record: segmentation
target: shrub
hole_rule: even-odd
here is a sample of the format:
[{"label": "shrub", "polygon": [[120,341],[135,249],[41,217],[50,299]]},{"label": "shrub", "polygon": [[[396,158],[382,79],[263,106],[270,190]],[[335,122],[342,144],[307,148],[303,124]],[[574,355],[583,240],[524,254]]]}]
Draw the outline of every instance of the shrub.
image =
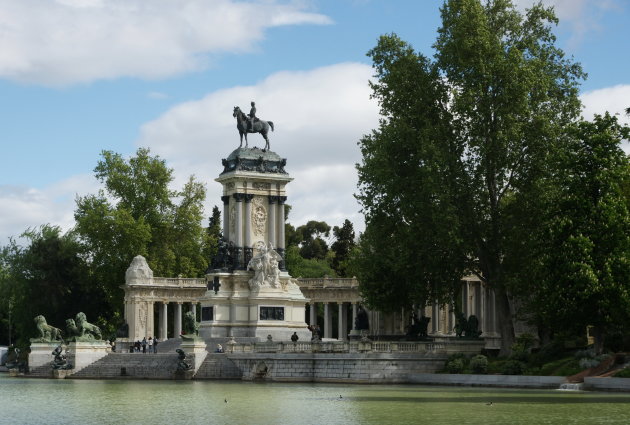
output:
[{"label": "shrub", "polygon": [[626,368],[625,368],[618,372],[613,376],[616,378],[630,378],[630,367]]},{"label": "shrub", "polygon": [[471,359],[469,364],[470,368],[474,373],[481,374],[486,374],[488,367],[488,360],[486,356],[482,355],[476,355]]},{"label": "shrub", "polygon": [[465,366],[464,361],[460,358],[455,358],[447,363],[446,368],[446,370],[450,373],[454,374],[458,374],[463,372]]},{"label": "shrub", "polygon": [[509,360],[504,364],[502,373],[508,375],[519,375],[523,374],[524,370],[525,370],[526,366],[522,361],[514,360]]}]

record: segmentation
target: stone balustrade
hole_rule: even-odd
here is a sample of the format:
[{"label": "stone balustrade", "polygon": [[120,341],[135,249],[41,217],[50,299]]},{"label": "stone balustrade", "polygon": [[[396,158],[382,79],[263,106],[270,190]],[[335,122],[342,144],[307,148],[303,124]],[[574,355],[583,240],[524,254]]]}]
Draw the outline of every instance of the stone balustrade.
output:
[{"label": "stone balustrade", "polygon": [[348,353],[421,353],[446,354],[459,353],[476,354],[480,352],[484,344],[483,340],[470,341],[453,338],[451,340],[438,342],[430,341],[336,341],[314,342],[278,342],[246,343],[228,343],[226,351],[230,353]]},{"label": "stone balustrade", "polygon": [[310,289],[331,288],[359,288],[359,281],[355,278],[298,278],[298,285],[302,288]]},{"label": "stone balustrade", "polygon": [[167,287],[192,288],[206,288],[206,282],[205,278],[172,278],[154,277],[152,280],[152,285],[156,286]]}]

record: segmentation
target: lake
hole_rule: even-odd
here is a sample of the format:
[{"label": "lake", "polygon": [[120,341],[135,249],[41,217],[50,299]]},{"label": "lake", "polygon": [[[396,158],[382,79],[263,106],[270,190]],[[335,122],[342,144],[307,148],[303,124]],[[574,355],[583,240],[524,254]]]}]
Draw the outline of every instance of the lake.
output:
[{"label": "lake", "polygon": [[630,424],[630,395],[621,393],[575,392],[552,390],[527,390],[395,385],[363,385],[284,383],[258,383],[234,381],[51,380],[12,378],[2,372],[0,376],[0,423],[15,424],[46,424],[81,425],[89,423],[104,424],[239,424],[320,424],[324,425],[339,424],[511,424]]}]

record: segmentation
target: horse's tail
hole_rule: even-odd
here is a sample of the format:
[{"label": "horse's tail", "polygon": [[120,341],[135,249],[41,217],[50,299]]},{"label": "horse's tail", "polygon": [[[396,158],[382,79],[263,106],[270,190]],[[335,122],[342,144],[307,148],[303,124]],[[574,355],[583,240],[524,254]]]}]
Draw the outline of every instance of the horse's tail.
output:
[{"label": "horse's tail", "polygon": [[268,121],[268,123],[270,127],[272,130],[273,132],[274,130],[274,125],[272,121]]}]

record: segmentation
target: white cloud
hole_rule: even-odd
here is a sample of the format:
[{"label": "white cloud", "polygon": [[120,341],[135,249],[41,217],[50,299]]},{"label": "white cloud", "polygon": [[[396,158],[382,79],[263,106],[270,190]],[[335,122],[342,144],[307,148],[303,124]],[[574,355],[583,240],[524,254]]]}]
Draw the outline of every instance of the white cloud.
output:
[{"label": "white cloud", "polygon": [[[630,118],[625,113],[625,109],[630,107],[630,85],[616,85],[616,86],[599,89],[583,93],[580,97],[584,106],[583,115],[585,119],[592,119],[594,114],[604,114],[607,110],[610,114],[617,115],[620,122],[630,125]],[[626,142],[622,146],[626,153],[630,154],[630,143]]]},{"label": "white cloud", "polygon": [[[213,181],[222,171],[221,160],[239,146],[239,138],[232,112],[235,105],[248,112],[250,100],[256,101],[258,117],[275,122],[275,132],[270,133],[271,150],[288,159],[286,169],[295,180],[288,186],[288,203],[292,205],[290,221],[300,225],[310,219],[324,220],[331,225],[340,225],[346,217],[353,221],[358,231],[363,229],[362,216],[358,213],[359,207],[353,196],[356,191],[357,176],[353,165],[361,159],[357,143],[362,136],[378,126],[378,108],[376,102],[369,98],[371,92],[367,83],[373,72],[367,64],[345,63],[303,72],[278,72],[254,86],[235,87],[210,93],[200,100],[183,103],[174,107],[155,120],[143,126],[138,145],[147,146],[166,160],[174,169],[180,185],[191,173],[208,184],[208,212],[214,204],[220,205],[221,185]],[[249,138],[249,146],[264,147],[264,141],[260,134],[251,134]]]},{"label": "white cloud", "polygon": [[62,85],[128,76],[152,79],[166,77],[207,67],[210,53],[251,51],[264,36],[264,30],[275,26],[309,24],[327,24],[331,22],[327,16],[307,11],[304,2],[280,2],[276,0],[261,0],[250,2],[226,0],[0,0],[0,77],[17,81],[49,85]]},{"label": "white cloud", "polygon": [[36,228],[43,224],[59,225],[64,231],[74,226],[74,219],[73,215],[76,196],[97,192],[99,185],[96,180],[88,175],[78,175],[53,184],[42,189],[19,186],[0,185],[0,211],[2,211],[2,224],[0,228],[0,246],[5,245],[10,237],[16,238],[28,228]]},{"label": "white cloud", "polygon": [[[618,0],[541,0],[545,6],[553,6],[556,14],[561,24],[566,23],[570,26],[572,34],[568,42],[569,47],[573,47],[578,44],[588,32],[601,30],[600,22],[606,12],[619,8]],[[519,9],[523,10],[530,7],[540,0],[515,0],[514,2]]]}]

